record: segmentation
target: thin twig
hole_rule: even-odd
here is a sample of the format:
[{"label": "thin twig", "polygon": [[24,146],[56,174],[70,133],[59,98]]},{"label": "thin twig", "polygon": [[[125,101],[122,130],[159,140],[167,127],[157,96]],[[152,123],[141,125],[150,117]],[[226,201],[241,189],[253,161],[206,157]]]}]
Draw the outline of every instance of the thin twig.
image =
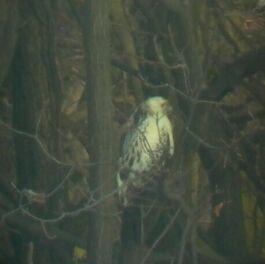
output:
[{"label": "thin twig", "polygon": [[146,254],[141,262],[141,264],[144,264],[146,260],[147,260],[154,249],[159,242],[167,233],[170,229],[174,223],[177,217],[181,210],[179,209],[178,209],[168,224],[152,245],[148,252]]}]

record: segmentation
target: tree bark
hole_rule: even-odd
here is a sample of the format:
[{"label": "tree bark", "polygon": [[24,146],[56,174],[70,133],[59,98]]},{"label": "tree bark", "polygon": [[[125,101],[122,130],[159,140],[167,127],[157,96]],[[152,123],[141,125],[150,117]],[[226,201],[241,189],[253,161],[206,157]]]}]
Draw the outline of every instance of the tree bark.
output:
[{"label": "tree bark", "polygon": [[91,168],[91,174],[90,182],[92,191],[95,192],[96,199],[101,202],[91,216],[90,229],[88,240],[88,249],[89,263],[106,264],[111,263],[113,246],[117,224],[115,216],[115,200],[113,195],[108,196],[115,189],[114,178],[114,168],[113,164],[116,159],[116,140],[114,135],[112,115],[111,89],[110,74],[110,48],[109,25],[110,27],[109,15],[110,1],[102,0],[97,1],[91,0],[86,0],[86,13],[87,21],[84,30],[84,35],[87,69],[87,96],[89,131],[90,140],[89,145],[89,150],[91,158],[91,162],[99,164]]},{"label": "tree bark", "polygon": [[[58,132],[60,126],[59,122],[60,94],[60,85],[55,58],[54,49],[53,14],[51,13],[53,1],[21,1],[19,4],[19,12],[23,22],[19,32],[16,44],[16,48],[10,72],[11,78],[13,106],[13,128],[28,135],[14,132],[16,163],[17,186],[19,190],[28,189],[39,192],[47,193],[54,189],[61,180],[61,167],[54,159],[60,160],[60,146]],[[59,198],[62,192],[58,192],[48,199],[47,206],[40,207],[31,206],[30,210],[41,217],[51,215],[51,211],[59,213],[59,202]],[[50,262],[50,252],[48,247],[37,250],[39,246],[37,242],[34,247],[39,254],[34,255],[34,259],[40,264],[40,259],[46,263]],[[23,236],[27,237],[29,235],[23,232]],[[42,147],[38,142],[41,142]]]},{"label": "tree bark", "polygon": [[[35,139],[24,135],[19,135],[15,133],[15,143],[17,164],[18,188],[31,188],[40,191],[47,191],[59,182],[58,164],[53,163],[51,156],[59,159],[59,143],[57,130],[59,125],[59,112],[60,88],[56,69],[51,73],[51,64],[56,68],[55,63],[55,57],[48,55],[50,51],[54,49],[53,44],[48,37],[54,33],[48,30],[52,16],[49,12],[48,7],[36,2],[35,6],[36,14],[26,1],[19,6],[21,13],[27,14],[28,22],[21,29],[18,41],[12,69],[13,93],[13,101],[14,105],[13,114],[13,124],[16,129],[27,133],[38,138],[49,153],[44,153],[37,143]],[[52,86],[53,81],[57,87]],[[54,176],[48,178],[49,174]],[[41,9],[43,13],[38,13]]]},{"label": "tree bark", "polygon": [[5,0],[0,0],[0,55],[1,59],[0,72],[0,88],[4,81],[7,74],[14,55],[16,41],[17,37],[17,33],[19,18],[18,6],[16,0],[11,1]]}]

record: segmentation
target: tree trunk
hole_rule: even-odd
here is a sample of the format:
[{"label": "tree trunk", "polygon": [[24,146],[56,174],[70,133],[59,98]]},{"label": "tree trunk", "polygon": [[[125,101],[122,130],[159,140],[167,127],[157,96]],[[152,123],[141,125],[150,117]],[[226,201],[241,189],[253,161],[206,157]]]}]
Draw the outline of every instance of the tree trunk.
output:
[{"label": "tree trunk", "polygon": [[[33,1],[23,1],[19,3],[19,9],[23,23],[22,23],[17,40],[15,53],[11,70],[11,76],[13,103],[13,127],[20,133],[14,132],[16,163],[17,187],[21,190],[26,189],[30,189],[36,192],[50,193],[61,180],[60,172],[61,166],[54,159],[60,160],[60,147],[58,133],[59,128],[60,84],[55,61],[54,46],[53,18],[51,1]],[[51,211],[59,213],[59,202],[58,198],[61,192],[57,192],[54,196],[49,198],[47,202],[47,206],[33,206],[29,209],[40,217],[47,216]],[[39,263],[43,262],[48,263],[50,259],[50,253],[48,248],[38,250],[38,242],[35,246],[36,252],[42,252],[35,255],[35,260]]]},{"label": "tree trunk", "polygon": [[[37,137],[41,142],[48,153],[45,153],[37,143],[35,139],[28,136],[15,134],[15,143],[17,162],[17,166],[18,184],[19,188],[30,188],[48,192],[50,188],[54,187],[54,184],[59,181],[58,166],[52,159],[54,157],[58,158],[59,148],[59,143],[57,130],[59,125],[59,111],[60,89],[58,76],[56,71],[55,60],[54,56],[50,56],[50,50],[54,50],[53,44],[50,38],[53,34],[52,30],[50,29],[52,17],[50,13],[49,7],[38,3],[35,6],[36,10],[44,13],[34,13],[28,2],[20,5],[20,11],[27,15],[28,22],[21,28],[21,32],[17,42],[17,45],[12,72],[14,109],[13,114],[13,122],[16,129]],[[51,74],[51,64],[53,64],[53,74]],[[54,176],[48,178],[49,174]]]},{"label": "tree trunk", "polygon": [[117,224],[115,213],[115,200],[113,195],[108,196],[115,189],[114,178],[114,163],[116,156],[116,140],[114,136],[112,113],[110,70],[110,49],[109,28],[110,24],[109,17],[109,9],[110,1],[100,0],[99,1],[87,0],[86,4],[87,20],[84,29],[85,45],[87,68],[87,95],[89,131],[90,138],[89,147],[91,162],[99,164],[91,168],[91,188],[100,204],[91,216],[90,231],[88,239],[88,254],[90,263],[107,264],[111,263],[113,246]]},{"label": "tree trunk", "polygon": [[0,72],[0,88],[3,83],[5,79],[9,69],[14,54],[17,35],[19,16],[17,1],[0,0],[0,55],[1,59]]}]

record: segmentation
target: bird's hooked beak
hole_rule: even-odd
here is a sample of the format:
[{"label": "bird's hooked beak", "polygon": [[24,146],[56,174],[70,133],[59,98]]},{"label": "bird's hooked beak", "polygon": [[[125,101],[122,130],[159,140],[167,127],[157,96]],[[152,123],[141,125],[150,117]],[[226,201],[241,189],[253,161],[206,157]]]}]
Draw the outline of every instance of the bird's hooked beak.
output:
[{"label": "bird's hooked beak", "polygon": [[167,114],[171,113],[173,110],[172,106],[168,103],[170,102],[166,102],[162,104],[162,108],[164,113]]}]

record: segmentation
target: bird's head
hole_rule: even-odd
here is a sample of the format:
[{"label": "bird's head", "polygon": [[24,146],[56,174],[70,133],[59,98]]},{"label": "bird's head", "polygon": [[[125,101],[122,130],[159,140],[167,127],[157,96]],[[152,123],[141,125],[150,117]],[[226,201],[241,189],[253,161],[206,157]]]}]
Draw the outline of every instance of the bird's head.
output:
[{"label": "bird's head", "polygon": [[142,111],[152,116],[156,116],[160,117],[166,115],[172,111],[172,108],[168,101],[162,97],[156,96],[158,97],[152,97],[148,99],[142,104]]}]

